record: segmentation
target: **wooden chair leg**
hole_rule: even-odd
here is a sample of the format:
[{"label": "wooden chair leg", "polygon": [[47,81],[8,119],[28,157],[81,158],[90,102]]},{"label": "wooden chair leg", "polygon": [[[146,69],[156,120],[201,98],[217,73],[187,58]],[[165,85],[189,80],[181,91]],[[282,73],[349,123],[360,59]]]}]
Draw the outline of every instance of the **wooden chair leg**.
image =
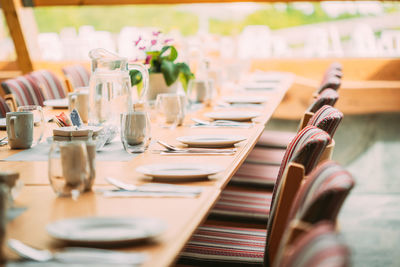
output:
[{"label": "wooden chair leg", "polygon": [[273,263],[277,252],[278,252],[279,244],[281,240],[287,225],[287,221],[291,207],[297,192],[305,175],[305,171],[303,165],[296,163],[290,163],[287,172],[286,176],[282,182],[282,187],[277,204],[276,212],[274,221],[271,229],[270,238],[268,241],[268,250],[270,263]]}]

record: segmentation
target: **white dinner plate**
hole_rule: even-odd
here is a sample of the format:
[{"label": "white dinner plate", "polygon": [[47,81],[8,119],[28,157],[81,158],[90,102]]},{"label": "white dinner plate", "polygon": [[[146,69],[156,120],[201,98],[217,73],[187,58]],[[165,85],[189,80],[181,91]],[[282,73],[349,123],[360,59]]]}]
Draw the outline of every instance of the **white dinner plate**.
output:
[{"label": "white dinner plate", "polygon": [[260,104],[265,102],[268,100],[264,97],[256,96],[232,96],[228,97],[226,97],[225,96],[224,101],[232,104],[238,103],[239,104]]},{"label": "white dinner plate", "polygon": [[54,99],[46,100],[43,102],[44,106],[46,106],[54,108],[68,108],[68,98],[64,98],[62,99]]},{"label": "white dinner plate", "polygon": [[192,163],[178,164],[154,164],[144,165],[137,168],[136,171],[152,177],[158,180],[176,181],[189,180],[196,180],[208,178],[209,175],[215,174],[223,170],[220,166],[206,165],[202,165],[197,162]]},{"label": "white dinner plate", "polygon": [[255,112],[242,110],[240,111],[222,111],[205,113],[204,116],[216,120],[223,120],[242,121],[248,121],[260,115],[260,112]]},{"label": "white dinner plate", "polygon": [[65,219],[53,222],[47,225],[46,229],[49,235],[56,239],[66,242],[77,244],[103,246],[124,244],[141,241],[153,238],[161,234],[166,228],[165,222],[159,219],[153,218],[119,217],[78,217],[80,218]]},{"label": "white dinner plate", "polygon": [[213,134],[211,135],[200,135],[182,136],[175,139],[179,141],[192,147],[212,148],[221,147],[228,147],[232,146],[237,143],[246,139],[246,137],[235,135],[217,135]]}]

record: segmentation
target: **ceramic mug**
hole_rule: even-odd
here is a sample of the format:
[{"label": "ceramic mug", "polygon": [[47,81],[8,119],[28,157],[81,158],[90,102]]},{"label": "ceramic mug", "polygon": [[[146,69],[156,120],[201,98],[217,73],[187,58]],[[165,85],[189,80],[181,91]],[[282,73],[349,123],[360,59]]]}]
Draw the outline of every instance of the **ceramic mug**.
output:
[{"label": "ceramic mug", "polygon": [[81,118],[84,123],[88,122],[88,113],[89,99],[89,95],[87,91],[85,90],[80,90],[68,94],[69,104],[69,109],[70,113],[74,108],[78,111]]},{"label": "ceramic mug", "polygon": [[6,120],[8,140],[9,145],[11,149],[22,149],[31,148],[33,141],[33,130],[34,124],[33,113],[28,111],[23,111],[19,112],[8,112],[6,115]]}]

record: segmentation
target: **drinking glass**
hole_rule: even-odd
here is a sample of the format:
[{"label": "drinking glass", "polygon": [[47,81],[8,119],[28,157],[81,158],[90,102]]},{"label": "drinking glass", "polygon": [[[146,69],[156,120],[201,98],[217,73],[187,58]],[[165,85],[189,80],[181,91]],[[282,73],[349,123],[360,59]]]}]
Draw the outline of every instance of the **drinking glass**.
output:
[{"label": "drinking glass", "polygon": [[69,142],[53,142],[50,149],[49,156],[48,176],[52,187],[57,196],[66,197],[70,196],[75,200],[79,197],[80,193],[84,192],[86,184],[87,184],[91,177],[91,167],[85,142],[81,141],[71,141]]},{"label": "drinking glass", "polygon": [[34,127],[33,132],[33,146],[36,145],[40,143],[43,137],[43,133],[45,128],[45,122],[44,117],[43,110],[41,106],[33,105],[29,105],[25,106],[22,106],[18,107],[17,111],[20,112],[32,112],[33,114]]},{"label": "drinking glass", "polygon": [[121,114],[121,141],[123,144],[125,150],[129,153],[143,153],[148,146],[150,140],[151,132],[150,121],[147,112],[143,111],[133,111]]},{"label": "drinking glass", "polygon": [[213,90],[214,84],[213,80],[209,79],[205,80],[197,80],[193,79],[189,81],[188,92],[188,97],[191,104],[198,103],[203,103],[208,106],[210,103],[212,99],[213,95]]},{"label": "drinking glass", "polygon": [[155,104],[157,115],[157,119],[160,126],[163,127],[173,129],[182,124],[184,119],[185,111],[185,96],[173,93],[166,93],[164,94],[158,94],[156,100],[156,104]]}]

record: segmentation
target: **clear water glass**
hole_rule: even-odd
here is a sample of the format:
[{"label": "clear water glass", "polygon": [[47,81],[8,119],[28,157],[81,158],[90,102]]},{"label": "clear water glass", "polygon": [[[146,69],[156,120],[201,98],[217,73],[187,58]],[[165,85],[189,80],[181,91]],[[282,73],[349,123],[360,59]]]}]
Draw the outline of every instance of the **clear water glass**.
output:
[{"label": "clear water glass", "polygon": [[158,124],[162,127],[166,128],[175,129],[177,126],[182,125],[185,114],[185,96],[180,94],[172,93],[167,93],[163,94],[158,94],[157,96],[155,105]]},{"label": "clear water glass", "polygon": [[84,192],[87,184],[91,177],[91,166],[86,145],[86,143],[82,141],[73,141],[69,142],[53,142],[50,149],[49,155],[48,174],[51,186],[56,194],[61,197],[72,197],[75,201],[83,191]]},{"label": "clear water glass", "polygon": [[144,152],[147,148],[149,144],[151,137],[151,127],[149,118],[147,112],[143,111],[132,111],[125,113],[121,114],[121,141],[123,145],[125,150],[129,153],[140,153]]}]

